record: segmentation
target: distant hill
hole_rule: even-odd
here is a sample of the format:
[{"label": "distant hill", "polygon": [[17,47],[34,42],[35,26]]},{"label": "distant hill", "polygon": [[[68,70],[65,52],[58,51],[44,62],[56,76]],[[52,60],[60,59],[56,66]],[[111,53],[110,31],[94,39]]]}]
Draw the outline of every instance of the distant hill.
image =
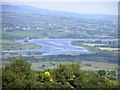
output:
[{"label": "distant hill", "polygon": [[45,9],[37,8],[31,6],[21,5],[2,5],[2,12],[10,12],[19,13],[23,13],[38,14],[42,14],[57,15],[61,16],[76,17],[95,17],[108,18],[115,17],[115,15],[111,15],[97,14],[83,14],[70,12],[62,11],[58,11]]},{"label": "distant hill", "polygon": [[[5,39],[18,39],[27,37],[29,32],[32,38],[68,38],[72,39],[88,38],[117,38],[118,30],[117,20],[117,16],[112,15],[94,14],[82,14],[69,12],[59,11],[52,11],[50,10],[37,8],[29,6],[21,5],[2,5],[2,31],[4,32],[3,37]],[[11,33],[12,31],[12,35],[7,33]],[[23,35],[22,33],[26,33],[25,32],[27,33]],[[17,32],[22,32],[21,34],[19,33]],[[13,33],[14,31],[14,35]],[[19,34],[19,36],[17,35]]]},{"label": "distant hill", "polygon": [[41,13],[45,14],[49,12],[49,10],[45,9],[34,8],[34,7],[23,5],[2,5],[2,8],[3,12],[8,12],[21,13]]}]

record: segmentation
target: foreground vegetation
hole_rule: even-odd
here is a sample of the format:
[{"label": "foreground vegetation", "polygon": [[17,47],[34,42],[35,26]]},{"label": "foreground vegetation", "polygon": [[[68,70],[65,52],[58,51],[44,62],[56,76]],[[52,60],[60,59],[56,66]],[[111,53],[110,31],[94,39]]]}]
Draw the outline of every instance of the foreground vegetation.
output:
[{"label": "foreground vegetation", "polygon": [[9,88],[18,88],[22,90],[32,90],[33,88],[37,88],[46,90],[57,89],[57,88],[62,89],[60,90],[67,89],[80,90],[80,88],[100,88],[98,89],[107,88],[118,88],[118,82],[116,81],[110,80],[106,75],[105,71],[103,70],[99,70],[99,71],[95,73],[96,72],[92,72],[82,71],[80,68],[79,63],[75,63],[64,65],[60,65],[56,68],[51,69],[47,69],[44,71],[40,71],[42,72],[35,71],[31,69],[31,63],[26,61],[23,59],[21,59],[17,58],[17,59],[9,64],[2,68],[2,85],[3,89]]}]

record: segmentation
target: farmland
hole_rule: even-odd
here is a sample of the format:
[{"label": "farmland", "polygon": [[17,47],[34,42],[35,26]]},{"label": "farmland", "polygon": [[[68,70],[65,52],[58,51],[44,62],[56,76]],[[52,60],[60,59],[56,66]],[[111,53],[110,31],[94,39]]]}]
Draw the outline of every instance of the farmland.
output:
[{"label": "farmland", "polygon": [[44,9],[35,8],[30,6],[12,5],[3,5],[2,8],[3,9],[2,13],[2,38],[0,38],[0,46],[2,48],[0,56],[2,64],[0,67],[0,72],[2,69],[2,84],[3,88],[24,88],[28,90],[34,88],[45,88],[45,90],[55,88],[59,88],[80,90],[80,88],[112,88],[118,88],[118,83],[117,81],[119,78],[118,57],[120,48],[119,46],[120,42],[118,40],[119,35],[118,34],[118,29],[117,25],[118,25],[117,15],[92,14],[79,14],[67,12],[57,11],[52,11]]},{"label": "farmland", "polygon": [[13,40],[11,40],[3,39],[2,42],[2,49],[3,51],[8,50],[18,50],[31,49],[35,49],[36,47],[36,49],[41,47],[39,45],[29,44],[22,44],[18,43]]}]

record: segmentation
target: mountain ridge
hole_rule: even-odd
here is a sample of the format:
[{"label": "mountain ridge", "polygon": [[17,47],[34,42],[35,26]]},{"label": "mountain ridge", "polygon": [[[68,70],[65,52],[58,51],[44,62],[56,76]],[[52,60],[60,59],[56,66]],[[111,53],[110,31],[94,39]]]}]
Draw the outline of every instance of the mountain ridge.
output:
[{"label": "mountain ridge", "polygon": [[41,8],[31,7],[33,6],[21,5],[9,5],[5,4],[3,5],[2,6],[2,12],[6,12],[21,13],[36,14],[42,14],[57,15],[62,16],[77,17],[82,17],[80,16],[84,17],[88,16],[86,17],[92,17],[90,16],[95,17],[97,16],[98,17],[109,17],[107,16],[113,17],[118,15],[114,15],[100,14],[87,14],[77,13],[65,11],[61,11],[51,10]]}]

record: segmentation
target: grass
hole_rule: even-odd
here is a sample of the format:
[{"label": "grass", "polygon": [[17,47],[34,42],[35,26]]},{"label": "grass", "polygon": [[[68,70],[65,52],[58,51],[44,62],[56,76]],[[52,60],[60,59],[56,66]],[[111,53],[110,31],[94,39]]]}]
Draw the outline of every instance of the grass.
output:
[{"label": "grass", "polygon": [[100,50],[104,50],[111,51],[115,51],[120,50],[120,48],[114,48],[106,47],[108,48],[104,47],[99,47]]},{"label": "grass", "polygon": [[[52,61],[40,61],[38,62],[32,62],[32,69],[40,71],[41,70],[42,71],[46,69],[47,68],[54,68],[61,64],[64,65],[71,64],[73,62],[66,62]],[[43,64],[44,65],[46,66],[43,68],[41,68]],[[54,64],[55,64],[55,66],[51,65]]]},{"label": "grass", "polygon": [[91,47],[98,46],[108,46],[105,44],[101,44],[89,43],[83,43],[83,45],[88,46],[93,46]]},{"label": "grass", "polygon": [[[28,36],[32,38],[39,38],[37,37],[41,38],[39,37],[44,38],[43,33],[44,32],[36,31],[33,32],[32,30],[31,32],[25,31],[15,31],[13,32],[4,32],[2,33],[4,37],[8,39],[9,39],[9,36],[11,38],[12,36],[15,40],[16,37],[23,38],[28,37]],[[7,37],[5,37],[5,36],[6,36]]]},{"label": "grass", "polygon": [[16,42],[12,40],[8,40],[4,39],[3,38],[2,43],[0,43],[1,46],[2,44],[2,49],[3,51],[8,50],[19,50],[32,49],[40,48],[41,46],[40,45],[30,44],[21,44]]},{"label": "grass", "polygon": [[[116,64],[109,63],[103,62],[98,62],[88,61],[84,61],[80,63],[81,69],[84,70],[93,70],[91,71],[103,69],[113,70],[119,66]],[[32,69],[40,71],[41,70],[43,70],[50,67],[52,68],[56,67],[61,64],[63,65],[64,64],[65,65],[73,63],[73,62],[64,61],[66,62],[53,61],[48,61],[50,62],[47,61],[43,62],[45,61],[41,61],[37,62],[32,62]],[[43,68],[39,68],[43,65],[45,65],[45,67]],[[52,66],[51,63],[54,64],[56,65],[54,66]],[[87,65],[91,65],[92,66],[87,66]]]},{"label": "grass", "polygon": [[82,65],[85,64],[90,64],[92,66],[89,67],[85,66],[81,67],[81,69],[86,70],[97,70],[102,69],[115,70],[113,69],[118,68],[118,64],[114,64],[105,62],[98,62],[88,61],[84,61],[83,60]]},{"label": "grass", "polygon": [[[12,32],[4,32],[2,33],[3,37],[3,38],[12,39],[22,39],[29,36],[31,38],[44,38],[57,37],[61,37],[59,36],[63,37],[67,35],[67,33],[63,32],[58,32],[46,31],[48,32],[40,31],[28,31],[30,32],[26,31],[16,31]],[[49,32],[50,34],[51,35],[48,34]]]},{"label": "grass", "polygon": [[[116,70],[114,69],[118,68],[118,64],[114,64],[105,62],[101,62],[89,61],[82,61],[80,64],[82,70],[88,70],[92,71],[90,70],[95,71],[93,70],[97,71],[96,70],[104,69],[111,70]],[[69,61],[64,61],[66,62],[60,61],[41,61],[37,62],[30,62],[32,63],[32,67],[31,67],[33,70],[42,71],[46,69],[47,68],[54,68],[61,64],[64,64],[65,65],[73,63],[71,60],[71,62]],[[3,61],[1,62],[5,64],[4,65],[8,64],[10,62],[8,61]],[[42,68],[42,65],[44,65],[46,66]],[[87,66],[87,65],[91,65],[92,66]]]}]

